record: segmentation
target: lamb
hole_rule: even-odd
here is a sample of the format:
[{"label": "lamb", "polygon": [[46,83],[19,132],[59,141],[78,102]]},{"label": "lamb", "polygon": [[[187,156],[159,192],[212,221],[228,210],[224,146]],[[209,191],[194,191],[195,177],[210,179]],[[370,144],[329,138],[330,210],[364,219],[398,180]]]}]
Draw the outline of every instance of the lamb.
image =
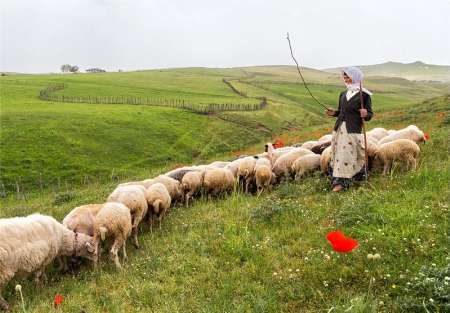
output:
[{"label": "lamb", "polygon": [[2,289],[14,276],[35,273],[35,280],[39,281],[45,270],[46,266],[52,262],[56,257],[63,256],[78,256],[90,259],[94,259],[94,249],[92,237],[81,233],[75,233],[57,221],[52,217],[38,214],[34,214],[26,217],[19,217],[0,219],[0,262],[0,309],[8,310],[8,304],[1,295]]},{"label": "lamb", "polygon": [[109,202],[104,204],[96,216],[94,226],[94,237],[93,241],[95,249],[94,258],[94,266],[96,267],[99,259],[101,250],[99,248],[100,240],[103,241],[111,237],[113,241],[110,251],[110,256],[117,268],[121,269],[121,266],[118,255],[118,251],[122,248],[123,254],[123,261],[127,260],[126,247],[126,241],[130,235],[132,230],[132,226],[130,210],[126,206],[121,203],[115,202]]},{"label": "lamb", "polygon": [[417,161],[419,157],[420,153],[420,149],[418,145],[413,141],[408,139],[399,139],[393,141],[382,144],[379,146],[375,154],[375,158],[380,160],[383,165],[383,175],[385,175],[390,171],[393,161],[397,161],[404,162],[413,169],[416,169],[417,165]]},{"label": "lamb", "polygon": [[100,210],[104,204],[87,204],[75,208],[63,219],[62,224],[71,230],[77,233],[82,233],[93,237],[94,231],[94,223],[95,217]]},{"label": "lamb", "polygon": [[217,161],[213,162],[206,167],[211,168],[223,168],[227,166],[227,165],[231,163],[232,162],[224,161]]},{"label": "lamb", "polygon": [[320,144],[320,141],[307,141],[300,146],[300,147],[306,149],[310,150],[317,145]]},{"label": "lamb", "polygon": [[227,169],[210,169],[205,172],[203,183],[203,186],[206,193],[210,196],[214,196],[218,195],[223,192],[230,192],[234,189],[235,179],[232,172]]},{"label": "lamb", "polygon": [[242,180],[244,184],[244,188],[245,192],[248,192],[249,188],[250,185],[254,177],[255,171],[255,167],[257,159],[257,157],[250,156],[242,159],[240,163],[238,168],[237,175]]},{"label": "lamb", "polygon": [[205,172],[203,171],[193,171],[186,173],[183,178],[181,183],[182,189],[185,194],[185,204],[187,207],[189,203],[189,199],[200,190],[202,186]]},{"label": "lamb", "polygon": [[184,195],[181,187],[181,183],[177,180],[169,177],[165,175],[160,175],[152,179],[148,179],[143,181],[144,187],[148,189],[150,186],[156,183],[160,183],[164,185],[169,193],[171,198],[172,202],[183,201]]},{"label": "lamb", "polygon": [[282,179],[282,177],[288,179],[291,173],[292,169],[292,165],[296,159],[304,155],[310,154],[314,153],[309,150],[301,148],[295,148],[295,149],[285,154],[280,157],[274,162],[273,169],[272,169],[278,180]]},{"label": "lamb", "polygon": [[391,142],[398,139],[408,139],[413,141],[418,144],[423,142],[426,140],[424,134],[417,126],[413,125],[409,125],[409,126],[403,129],[397,131],[381,139],[379,142],[380,145],[386,143]]},{"label": "lamb", "polygon": [[143,186],[137,185],[131,185],[127,186],[120,186],[115,189],[107,199],[107,202],[118,202],[124,204],[130,211],[132,217],[132,221],[133,243],[136,248],[140,248],[139,247],[138,237],[139,225],[143,219],[146,215],[148,210],[148,206],[147,201],[145,195],[146,190]]},{"label": "lamb", "polygon": [[322,153],[320,159],[320,165],[321,171],[325,174],[327,174],[328,170],[331,160],[332,153],[331,146],[328,146]]},{"label": "lamb", "polygon": [[375,128],[366,132],[367,136],[371,136],[377,140],[379,140],[378,141],[387,136],[388,136],[388,132],[386,129],[382,128]]},{"label": "lamb", "polygon": [[324,135],[317,140],[320,142],[325,142],[330,141],[332,140],[332,136],[331,134],[327,134],[325,135]]},{"label": "lamb", "polygon": [[308,172],[311,172],[315,170],[320,168],[321,155],[315,154],[310,154],[299,157],[295,160],[292,166],[292,170],[295,174],[295,180],[299,180],[305,174]]},{"label": "lamb", "polygon": [[269,190],[269,192],[271,188],[271,184],[274,178],[274,175],[270,167],[266,165],[257,165],[255,168],[255,174],[256,186],[258,194],[258,197],[265,190]]},{"label": "lamb", "polygon": [[158,219],[159,223],[159,227],[161,230],[161,223],[166,213],[169,209],[171,204],[171,197],[165,185],[161,183],[155,183],[150,186],[146,191],[145,196],[146,197],[149,209],[149,216],[155,215]]}]

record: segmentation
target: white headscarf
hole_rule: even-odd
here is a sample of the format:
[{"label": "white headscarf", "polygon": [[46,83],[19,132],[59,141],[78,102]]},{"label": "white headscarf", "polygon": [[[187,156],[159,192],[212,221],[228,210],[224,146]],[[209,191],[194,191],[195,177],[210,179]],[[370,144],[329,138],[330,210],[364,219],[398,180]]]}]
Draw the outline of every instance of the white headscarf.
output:
[{"label": "white headscarf", "polygon": [[[364,76],[363,72],[359,69],[359,68],[351,66],[353,67],[347,67],[342,70],[343,74],[344,73],[352,79],[352,83],[350,84],[346,84],[347,88],[346,98],[348,100],[358,93],[360,88],[360,83],[362,83]],[[370,95],[373,95],[370,91],[363,87],[362,90],[366,93]]]}]

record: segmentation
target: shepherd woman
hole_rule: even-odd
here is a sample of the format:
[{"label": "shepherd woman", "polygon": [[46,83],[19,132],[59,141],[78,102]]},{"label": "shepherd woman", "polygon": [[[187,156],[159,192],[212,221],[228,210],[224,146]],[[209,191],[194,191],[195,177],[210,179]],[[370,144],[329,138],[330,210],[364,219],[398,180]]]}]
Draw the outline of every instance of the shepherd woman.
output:
[{"label": "shepherd woman", "polygon": [[342,72],[343,80],[348,89],[340,93],[338,111],[327,110],[326,115],[333,117],[337,117],[333,132],[331,145],[332,153],[331,164],[330,162],[332,181],[332,192],[339,192],[348,188],[354,180],[363,180],[366,171],[365,166],[365,160],[364,137],[362,130],[363,120],[368,121],[372,118],[373,114],[371,106],[371,97],[372,93],[366,89],[362,87],[363,109],[361,106],[360,88],[363,77],[362,71],[356,67],[347,67]]}]

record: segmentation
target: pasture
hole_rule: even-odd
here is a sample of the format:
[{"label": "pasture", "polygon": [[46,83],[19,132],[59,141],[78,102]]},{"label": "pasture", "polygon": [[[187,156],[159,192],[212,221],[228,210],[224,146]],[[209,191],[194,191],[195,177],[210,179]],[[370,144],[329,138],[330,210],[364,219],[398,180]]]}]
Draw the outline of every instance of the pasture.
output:
[{"label": "pasture", "polygon": [[[161,231],[150,232],[144,228],[141,234],[142,249],[138,250],[129,245],[129,260],[120,273],[107,261],[95,272],[86,263],[76,272],[61,275],[51,268],[45,287],[36,289],[32,280],[21,280],[27,312],[390,312],[448,312],[450,284],[448,183],[450,179],[449,145],[448,136],[450,129],[448,85],[438,83],[412,82],[396,78],[368,78],[366,87],[374,90],[373,107],[377,115],[367,126],[393,128],[415,124],[430,134],[432,140],[423,146],[419,170],[407,173],[396,167],[390,176],[374,175],[360,186],[342,194],[330,194],[327,179],[318,173],[299,182],[282,184],[271,193],[257,197],[236,192],[225,198],[212,201],[201,198],[188,208],[176,207],[166,219]],[[181,164],[203,163],[209,160],[226,160],[237,154],[261,152],[265,141],[281,138],[288,144],[317,138],[330,131],[334,120],[325,118],[298,83],[292,67],[260,67],[239,69],[182,69],[118,73],[63,75],[17,75],[1,77],[1,169],[2,191],[0,218],[39,212],[61,219],[75,206],[87,203],[102,202],[119,182],[150,177]],[[189,99],[194,104],[213,102],[253,103],[257,97],[267,97],[268,105],[263,110],[247,112],[225,112],[203,115],[173,108],[127,105],[48,102],[38,99],[39,90],[50,84],[62,82],[69,86],[63,92],[69,95],[140,95]],[[312,90],[324,103],[334,107],[341,87],[336,75],[308,69],[306,79],[313,81]],[[327,231],[339,229],[359,240],[360,245],[352,254],[340,255],[331,250],[325,238]],[[4,296],[13,304],[13,312],[21,312],[20,301],[14,291],[14,281],[7,286]],[[65,297],[60,309],[52,308],[55,293]],[[225,77],[248,97],[237,95],[223,81]],[[368,260],[368,253],[380,253],[380,260]]]}]

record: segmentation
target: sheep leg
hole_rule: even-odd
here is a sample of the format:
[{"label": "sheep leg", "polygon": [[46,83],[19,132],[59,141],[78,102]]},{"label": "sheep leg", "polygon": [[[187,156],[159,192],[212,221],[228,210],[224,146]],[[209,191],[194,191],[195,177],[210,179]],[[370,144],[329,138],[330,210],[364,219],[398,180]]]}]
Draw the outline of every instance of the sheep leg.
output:
[{"label": "sheep leg", "polygon": [[387,160],[384,163],[383,171],[383,175],[387,175],[390,169],[391,162]]},{"label": "sheep leg", "polygon": [[123,268],[122,267],[119,260],[118,253],[118,252],[120,248],[123,243],[123,239],[120,237],[116,237],[110,251],[110,257],[114,262],[117,268],[119,269]]},{"label": "sheep leg", "polygon": [[123,262],[123,263],[128,260],[128,258],[126,250],[126,242],[125,240],[122,246]]},{"label": "sheep leg", "polygon": [[261,187],[258,193],[257,194],[257,198],[259,198],[259,197],[262,193],[264,189],[264,188]]},{"label": "sheep leg", "polygon": [[0,309],[4,311],[9,311],[9,306],[5,299],[2,296],[0,292]]},{"label": "sheep leg", "polygon": [[42,286],[47,279],[47,278],[44,271],[45,271],[45,268],[39,268],[35,273],[34,281],[38,286]]},{"label": "sheep leg", "polygon": [[96,241],[94,245],[95,246],[95,250],[93,262],[94,269],[96,269],[100,258],[101,252],[101,250],[99,246],[99,241]]}]

